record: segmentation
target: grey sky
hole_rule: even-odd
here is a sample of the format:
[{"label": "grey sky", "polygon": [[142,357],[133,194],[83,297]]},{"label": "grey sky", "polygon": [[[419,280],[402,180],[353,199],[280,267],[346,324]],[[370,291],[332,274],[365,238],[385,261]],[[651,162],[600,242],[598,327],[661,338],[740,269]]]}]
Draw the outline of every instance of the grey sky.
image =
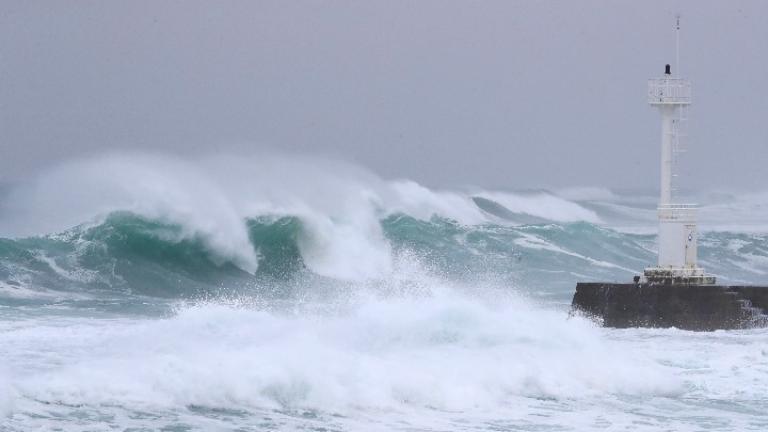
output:
[{"label": "grey sky", "polygon": [[764,188],[768,175],[768,1],[675,2],[617,1],[418,1],[66,2],[1,1],[0,6],[0,181],[20,178],[61,159],[117,149],[157,150],[173,153],[254,153],[272,151],[329,155],[361,163],[385,177],[408,177],[432,186],[478,185],[509,188],[596,185],[615,187],[657,187],[659,128],[657,113],[645,102],[646,79],[659,74],[674,57],[673,16],[683,14],[682,71],[693,80],[694,96],[685,185],[696,188]]}]

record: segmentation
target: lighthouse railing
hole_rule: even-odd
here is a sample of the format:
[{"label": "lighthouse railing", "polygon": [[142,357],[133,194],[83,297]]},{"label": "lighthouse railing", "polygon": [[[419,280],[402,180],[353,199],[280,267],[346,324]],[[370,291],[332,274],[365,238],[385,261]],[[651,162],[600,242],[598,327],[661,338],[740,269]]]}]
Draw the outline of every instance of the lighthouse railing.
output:
[{"label": "lighthouse railing", "polygon": [[696,214],[698,207],[696,204],[670,204],[668,205],[659,205],[657,209],[660,220],[665,221],[691,222],[695,222],[696,218]]},{"label": "lighthouse railing", "polygon": [[689,80],[677,78],[657,78],[648,80],[648,103],[655,105],[664,105],[668,104],[675,105],[686,105],[691,103],[691,84]]}]

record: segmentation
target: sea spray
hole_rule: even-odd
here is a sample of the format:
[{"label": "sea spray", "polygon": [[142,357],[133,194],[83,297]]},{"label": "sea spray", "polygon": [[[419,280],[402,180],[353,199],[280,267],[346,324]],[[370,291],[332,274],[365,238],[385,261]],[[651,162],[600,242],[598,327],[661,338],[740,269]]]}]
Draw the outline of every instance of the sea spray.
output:
[{"label": "sea spray", "polygon": [[[766,335],[756,331],[695,334],[673,330],[609,330],[567,313],[576,280],[627,280],[655,258],[655,198],[592,189],[523,192],[431,189],[410,180],[384,180],[354,165],[318,159],[279,157],[182,159],[148,155],[111,155],[65,164],[15,188],[0,210],[0,361],[0,410],[5,410],[2,431],[122,429],[149,430],[291,430],[312,428],[330,430],[594,430],[598,429],[761,430],[768,428]],[[759,228],[733,230],[734,220],[715,220],[702,234],[700,256],[708,270],[736,281],[758,282],[768,274],[768,236]],[[731,200],[748,214],[760,208],[760,195]]]},{"label": "sea spray", "polygon": [[356,409],[398,410],[405,406],[430,407],[442,410],[469,410],[479,406],[501,408],[515,398],[571,398],[602,394],[665,395],[681,392],[681,382],[665,367],[623,351],[621,343],[606,342],[594,324],[533,307],[519,300],[492,305],[444,289],[426,297],[370,300],[330,313],[296,315],[206,303],[182,309],[172,318],[142,322],[116,321],[111,327],[78,325],[79,338],[65,343],[51,341],[56,332],[26,332],[27,344],[74,350],[91,346],[88,357],[73,358],[60,366],[17,380],[24,396],[37,400],[90,405],[116,404],[128,410],[144,409],[147,405],[177,410],[189,405],[247,409],[256,407],[297,408],[346,413]]},{"label": "sea spray", "polygon": [[[356,279],[372,277],[387,269],[387,246],[380,233],[379,220],[391,214],[403,213],[424,220],[439,216],[467,225],[491,222],[498,219],[476,207],[469,194],[431,191],[411,181],[384,181],[360,168],[335,162],[274,157],[254,158],[212,158],[196,161],[186,161],[153,155],[110,155],[66,163],[13,190],[0,218],[0,228],[9,235],[22,236],[57,233],[84,223],[98,224],[111,213],[122,211],[180,226],[174,240],[199,239],[224,258],[251,273],[256,271],[258,260],[248,242],[245,221],[249,218],[270,215],[299,217],[303,222],[302,248],[306,253],[306,263],[320,273],[331,277]],[[562,208],[575,213],[571,216],[558,216],[553,208],[537,215],[536,200],[519,198],[529,203],[521,208],[514,207],[509,210],[569,221],[582,216],[593,219],[588,210],[578,210],[578,204],[563,201]],[[545,195],[543,203],[556,199]]]}]

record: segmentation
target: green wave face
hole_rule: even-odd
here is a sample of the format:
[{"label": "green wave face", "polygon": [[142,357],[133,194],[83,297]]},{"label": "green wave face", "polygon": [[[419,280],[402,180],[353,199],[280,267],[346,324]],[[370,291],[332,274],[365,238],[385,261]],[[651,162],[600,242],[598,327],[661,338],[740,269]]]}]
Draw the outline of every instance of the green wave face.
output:
[{"label": "green wave face", "polygon": [[[191,234],[181,225],[158,220],[152,220],[126,212],[116,212],[97,225],[77,227],[60,234],[18,239],[0,239],[0,282],[5,287],[0,296],[5,302],[18,301],[23,290],[97,294],[107,296],[145,296],[175,298],[191,298],[248,292],[275,297],[296,295],[299,286],[326,287],[354,287],[355,283],[318,276],[303,261],[300,242],[307,228],[299,217],[259,217],[245,221],[251,246],[260,260],[256,273],[246,272],[212,248],[200,234]],[[567,302],[577,280],[627,280],[655,261],[654,236],[623,233],[584,222],[560,224],[551,223],[511,226],[493,224],[466,226],[444,218],[423,220],[397,213],[381,220],[381,229],[395,262],[400,257],[417,263],[423,272],[445,279],[477,284],[489,282],[527,294]],[[700,253],[703,264],[708,270],[740,282],[755,282],[765,273],[768,251],[765,235],[719,232],[703,234]]]}]

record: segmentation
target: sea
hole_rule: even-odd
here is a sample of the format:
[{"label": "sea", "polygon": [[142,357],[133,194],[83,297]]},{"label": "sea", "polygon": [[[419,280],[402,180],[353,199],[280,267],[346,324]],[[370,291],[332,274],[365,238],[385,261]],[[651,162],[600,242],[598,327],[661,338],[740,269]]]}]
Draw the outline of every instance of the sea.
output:
[{"label": "sea", "polygon": [[[629,281],[656,260],[656,177],[648,178],[648,192],[591,187],[521,190],[511,183],[508,188],[430,188],[409,179],[385,179],[353,163],[299,156],[217,156],[190,158],[151,154],[111,154],[59,163],[4,188],[0,194],[0,431],[238,431],[768,431],[768,332],[764,329],[704,332],[669,329],[610,329],[569,311],[577,281]],[[721,283],[768,284],[768,191],[691,191],[679,194],[700,205],[699,261]]]}]

